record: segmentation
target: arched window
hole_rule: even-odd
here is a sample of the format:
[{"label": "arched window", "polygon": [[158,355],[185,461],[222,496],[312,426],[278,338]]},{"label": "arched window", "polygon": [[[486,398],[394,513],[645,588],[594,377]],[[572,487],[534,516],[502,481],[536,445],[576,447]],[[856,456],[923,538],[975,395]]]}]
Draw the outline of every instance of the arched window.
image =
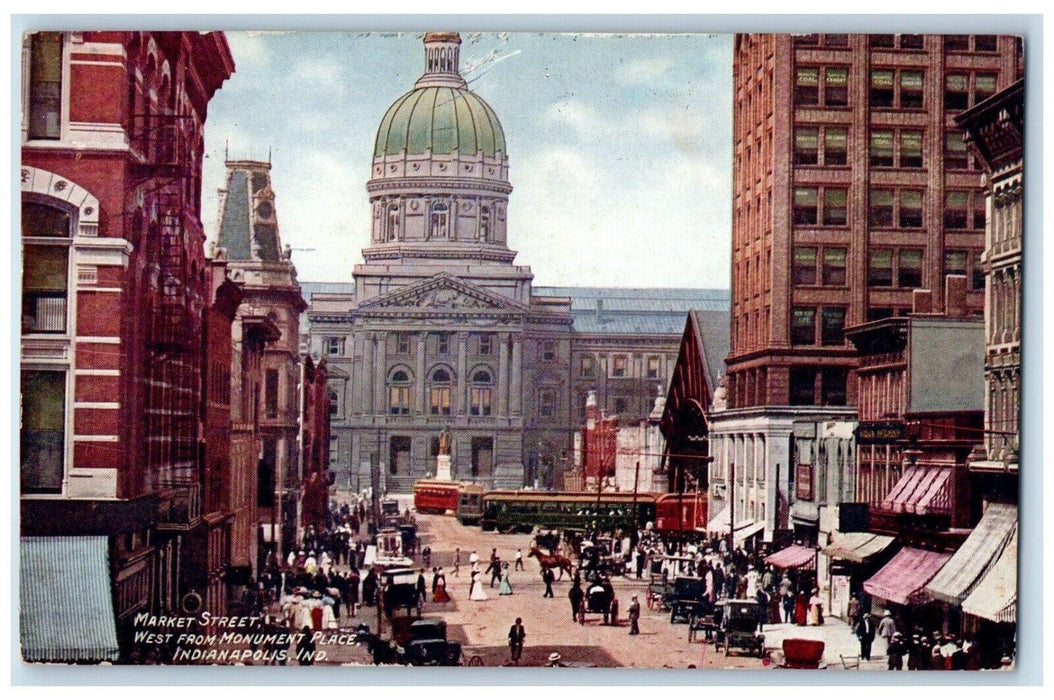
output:
[{"label": "arched window", "polygon": [[390,373],[388,385],[390,415],[407,415],[411,413],[412,391],[412,384],[410,375],[405,369],[397,369]]},{"label": "arched window", "polygon": [[429,238],[445,238],[448,236],[449,214],[448,207],[442,203],[436,203],[432,205],[430,221]]},{"label": "arched window", "polygon": [[491,216],[489,207],[484,206],[480,207],[478,239],[483,242],[486,242],[490,240],[490,234]]},{"label": "arched window", "polygon": [[437,368],[431,374],[429,389],[429,412],[433,415],[451,415],[451,393],[452,383],[451,374],[445,368]]},{"label": "arched window", "polygon": [[22,201],[23,274],[22,279],[22,333],[65,333],[67,328],[67,303],[69,287],[69,259],[72,225],[72,216],[64,210],[33,201]]},{"label": "arched window", "polygon": [[400,217],[399,206],[395,203],[390,203],[387,208],[386,231],[386,239],[389,241],[394,241],[399,239],[400,223]]},{"label": "arched window", "polygon": [[492,409],[493,387],[492,373],[486,369],[478,369],[472,373],[470,388],[470,414],[474,416],[490,416]]}]

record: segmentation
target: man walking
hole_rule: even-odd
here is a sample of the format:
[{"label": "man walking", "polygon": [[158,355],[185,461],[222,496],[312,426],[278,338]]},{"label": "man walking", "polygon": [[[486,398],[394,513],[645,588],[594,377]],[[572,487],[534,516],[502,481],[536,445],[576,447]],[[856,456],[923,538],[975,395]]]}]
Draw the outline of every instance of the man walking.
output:
[{"label": "man walking", "polygon": [[633,595],[631,602],[627,609],[630,626],[629,635],[639,635],[639,630],[638,624],[641,608],[637,595]]},{"label": "man walking", "polygon": [[876,628],[872,621],[870,613],[864,613],[856,627],[855,631],[860,643],[860,655],[862,660],[870,661],[871,657],[871,649],[876,633]]},{"label": "man walking", "polygon": [[554,598],[554,593],[552,587],[555,580],[555,576],[550,568],[543,569],[542,577],[546,587],[542,598]]},{"label": "man walking", "polygon": [[509,636],[508,634],[511,660],[518,665],[522,653],[525,636],[525,630],[522,622],[522,618],[517,617],[515,621],[514,625],[510,627]]},{"label": "man walking", "polygon": [[584,593],[581,587],[580,582],[576,581],[570,590],[568,595],[571,605],[573,621],[578,621],[578,613],[584,598]]},{"label": "man walking", "polygon": [[496,581],[500,582],[501,576],[501,560],[496,556],[492,555],[492,558],[490,564],[483,574],[489,573],[491,574],[490,587],[493,588]]},{"label": "man walking", "polygon": [[515,557],[515,561],[514,570],[520,571],[524,570],[524,565],[523,560],[522,549],[517,549]]}]

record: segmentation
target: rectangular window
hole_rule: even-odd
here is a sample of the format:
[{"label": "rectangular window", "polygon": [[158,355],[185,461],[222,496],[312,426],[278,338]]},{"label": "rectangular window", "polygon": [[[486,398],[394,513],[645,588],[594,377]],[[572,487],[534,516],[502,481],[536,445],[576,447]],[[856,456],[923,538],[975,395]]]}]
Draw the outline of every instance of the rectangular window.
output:
[{"label": "rectangular window", "polygon": [[891,70],[873,70],[871,73],[871,80],[869,104],[872,108],[879,107],[877,108],[893,107],[894,101],[894,72]]},{"label": "rectangular window", "polygon": [[997,35],[975,35],[974,38],[975,46],[975,50],[979,52],[996,52],[998,46]]},{"label": "rectangular window", "polygon": [[968,75],[955,73],[950,73],[946,75],[946,81],[944,99],[944,109],[947,111],[961,111],[967,109],[969,105],[969,100]]},{"label": "rectangular window", "polygon": [[950,34],[944,36],[944,47],[946,51],[963,52],[969,50],[969,35]]},{"label": "rectangular window", "polygon": [[617,355],[613,357],[611,377],[625,377],[628,362],[626,356],[622,355]]},{"label": "rectangular window", "polygon": [[410,387],[407,385],[398,385],[394,384],[389,387],[389,393],[390,413],[393,415],[409,415],[410,411]]},{"label": "rectangular window", "polygon": [[944,258],[944,270],[945,276],[950,275],[961,275],[965,276],[967,273],[967,250],[946,250]]},{"label": "rectangular window", "polygon": [[848,47],[849,43],[849,34],[824,34],[824,46],[832,48],[837,48]]},{"label": "rectangular window", "polygon": [[436,333],[436,351],[437,355],[450,355],[450,333]]},{"label": "rectangular window", "polygon": [[24,333],[64,333],[67,327],[68,263],[69,248],[65,245],[45,245],[25,244],[23,248],[22,309],[22,329]]},{"label": "rectangular window", "polygon": [[61,126],[62,32],[38,32],[31,36],[30,77],[28,134],[30,139],[60,139]]},{"label": "rectangular window", "polygon": [[595,376],[595,369],[596,361],[594,355],[584,355],[580,357],[579,365],[580,363],[580,376],[586,378],[591,378]]},{"label": "rectangular window", "polygon": [[479,355],[493,355],[493,342],[494,341],[493,334],[487,333],[482,333],[478,335],[479,341]]},{"label": "rectangular window", "polygon": [[903,49],[920,49],[924,48],[924,39],[923,35],[917,34],[902,34],[900,37],[900,47]]},{"label": "rectangular window", "polygon": [[822,309],[821,320],[821,343],[826,346],[844,345],[844,333],[846,310],[844,307],[826,307]]},{"label": "rectangular window", "polygon": [[824,217],[823,221],[824,225],[841,226],[847,224],[847,189],[827,187],[824,191]]},{"label": "rectangular window", "polygon": [[825,129],[824,142],[824,164],[828,166],[843,165],[847,164],[847,130],[843,128],[828,127]]},{"label": "rectangular window", "polygon": [[556,409],[556,394],[554,390],[550,389],[543,389],[539,391],[538,405],[540,416],[548,418],[554,416]]},{"label": "rectangular window", "polygon": [[903,109],[922,109],[924,104],[923,77],[923,71],[900,71],[900,107]]},{"label": "rectangular window", "polygon": [[411,334],[407,333],[396,333],[396,354],[407,355],[411,353]]},{"label": "rectangular window", "polygon": [[842,247],[830,247],[823,250],[823,267],[822,274],[823,284],[829,286],[842,286],[846,284],[846,262],[847,250]]},{"label": "rectangular window", "polygon": [[921,228],[923,225],[922,198],[922,192],[914,190],[904,190],[900,192],[900,198],[899,225],[903,228]]},{"label": "rectangular window", "polygon": [[815,345],[815,323],[816,309],[812,307],[796,307],[792,308],[791,339],[792,345]]},{"label": "rectangular window", "polygon": [[824,100],[826,106],[846,106],[848,103],[848,68],[837,68],[829,67],[825,69],[824,78]]},{"label": "rectangular window", "polygon": [[816,225],[817,219],[818,189],[797,187],[794,191],[793,222],[796,225]]},{"label": "rectangular window", "polygon": [[818,105],[819,101],[819,68],[808,68],[802,67],[797,69],[794,95],[795,97],[795,104],[799,106],[807,106]]},{"label": "rectangular window", "polygon": [[267,418],[276,418],[278,414],[279,378],[277,369],[267,369],[265,376],[265,413]]},{"label": "rectangular window", "polygon": [[22,370],[21,375],[20,472],[20,486],[22,494],[43,493],[61,493],[64,475],[65,453],[65,409],[66,373],[61,371]]},{"label": "rectangular window", "polygon": [[328,392],[329,412],[330,416],[335,417],[339,417],[339,392],[335,389],[330,389]]},{"label": "rectangular window", "polygon": [[900,137],[900,167],[905,168],[921,168],[923,165],[923,153],[922,148],[923,132],[910,130],[912,131],[901,131],[899,135]]},{"label": "rectangular window", "polygon": [[975,191],[973,195],[972,218],[972,228],[980,230],[984,230],[987,218],[985,198],[981,192]]},{"label": "rectangular window", "polygon": [[557,345],[555,341],[544,341],[543,346],[542,357],[544,361],[551,362],[556,360],[557,352]]},{"label": "rectangular window", "polygon": [[971,265],[972,269],[971,280],[971,289],[976,291],[979,290],[984,290],[986,277],[982,256],[983,251],[979,250],[974,250],[971,255]]},{"label": "rectangular window", "polygon": [[661,362],[661,357],[652,356],[647,358],[647,364],[646,375],[648,379],[656,379],[660,378]]},{"label": "rectangular window", "polygon": [[627,399],[624,397],[615,397],[613,403],[614,413],[617,415],[621,415],[626,413],[628,406]]},{"label": "rectangular window", "polygon": [[901,288],[913,289],[922,287],[922,250],[918,249],[900,249],[898,253],[898,275],[897,286]]},{"label": "rectangular window", "polygon": [[842,406],[846,405],[846,388],[848,371],[843,368],[828,368],[821,371],[821,404],[828,406]]},{"label": "rectangular window", "polygon": [[487,416],[491,415],[492,399],[492,389],[488,387],[472,387],[470,390],[470,414],[476,416]]},{"label": "rectangular window", "polygon": [[794,36],[794,46],[818,46],[819,44],[820,34],[802,34]]},{"label": "rectangular window", "polygon": [[975,83],[974,90],[975,98],[973,103],[976,104],[988,98],[996,92],[996,75],[987,73],[979,73],[975,75]]},{"label": "rectangular window", "polygon": [[794,163],[797,165],[816,165],[818,162],[818,153],[819,129],[812,127],[797,127],[795,130]]},{"label": "rectangular window", "polygon": [[890,167],[894,165],[893,131],[884,130],[872,130],[871,134],[870,155],[869,162],[871,166],[880,167]]},{"label": "rectangular window", "polygon": [[869,217],[869,225],[873,227],[892,227],[894,219],[893,191],[885,189],[871,189],[870,194]]},{"label": "rectangular window", "polygon": [[262,455],[258,462],[257,493],[257,505],[263,507],[270,507],[274,505],[277,482],[277,440],[273,437],[264,437],[262,441]]},{"label": "rectangular window", "polygon": [[793,281],[795,285],[815,285],[816,281],[817,247],[804,247],[796,246],[793,250]]},{"label": "rectangular window", "polygon": [[970,159],[965,141],[964,142],[962,132],[958,131],[950,131],[945,134],[945,145],[944,156],[946,169],[957,170],[966,170],[971,168]]},{"label": "rectangular window", "polygon": [[816,369],[805,367],[791,367],[790,372],[790,403],[793,405],[815,405],[815,393]]},{"label": "rectangular window", "polygon": [[334,356],[338,356],[342,354],[343,339],[338,337],[326,337],[326,349],[327,355]]},{"label": "rectangular window", "polygon": [[450,415],[451,397],[450,386],[433,386],[430,390],[430,413],[434,415]]},{"label": "rectangular window", "polygon": [[969,193],[961,191],[946,191],[945,195],[944,212],[943,216],[944,222],[945,229],[966,229],[968,220]]},{"label": "rectangular window", "polygon": [[891,34],[872,34],[868,36],[870,48],[893,48],[895,44],[895,35]]},{"label": "rectangular window", "polygon": [[888,287],[892,286],[893,280],[893,255],[891,250],[873,249],[869,253],[868,284],[874,287]]}]

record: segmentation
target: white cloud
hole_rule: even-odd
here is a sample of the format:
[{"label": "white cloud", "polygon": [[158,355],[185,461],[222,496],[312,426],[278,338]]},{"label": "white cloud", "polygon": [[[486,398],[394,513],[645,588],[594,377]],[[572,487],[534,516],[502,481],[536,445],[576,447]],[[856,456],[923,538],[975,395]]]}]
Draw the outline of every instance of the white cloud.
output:
[{"label": "white cloud", "polygon": [[270,65],[270,51],[267,44],[267,33],[257,32],[227,32],[226,36],[236,63],[236,72],[239,67],[251,65],[256,69],[262,68]]},{"label": "white cloud", "polygon": [[602,127],[602,121],[596,110],[579,100],[569,99],[548,105],[542,116],[544,122],[552,125],[569,127],[579,135],[594,134]]},{"label": "white cloud", "polygon": [[663,78],[673,64],[672,59],[662,58],[650,58],[630,61],[618,67],[615,72],[616,80],[625,85],[637,85],[650,83]]}]

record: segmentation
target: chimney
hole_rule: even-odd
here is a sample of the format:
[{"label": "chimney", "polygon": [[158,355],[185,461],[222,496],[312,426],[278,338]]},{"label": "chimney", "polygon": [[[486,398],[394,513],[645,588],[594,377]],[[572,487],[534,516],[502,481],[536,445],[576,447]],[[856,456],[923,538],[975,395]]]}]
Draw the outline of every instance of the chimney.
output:
[{"label": "chimney", "polygon": [[967,279],[965,275],[947,275],[945,279],[945,314],[948,316],[962,316],[966,314]]},{"label": "chimney", "polygon": [[912,314],[927,314],[932,313],[932,291],[927,289],[914,289],[912,293]]}]

